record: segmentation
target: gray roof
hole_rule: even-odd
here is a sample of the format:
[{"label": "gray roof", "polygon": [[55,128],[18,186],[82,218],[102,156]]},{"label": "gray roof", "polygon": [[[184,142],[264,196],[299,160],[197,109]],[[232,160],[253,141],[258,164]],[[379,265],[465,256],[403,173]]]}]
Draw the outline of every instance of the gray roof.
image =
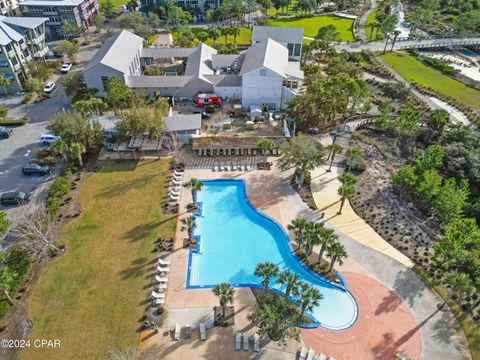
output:
[{"label": "gray roof", "polygon": [[257,69],[265,67],[282,76],[285,76],[285,70],[288,65],[288,49],[270,38],[265,41],[256,43],[249,47],[246,53],[240,73],[241,76]]},{"label": "gray roof", "polygon": [[127,86],[134,88],[169,88],[176,87],[174,88],[184,87],[194,76],[152,76],[143,75],[139,76],[127,76]]},{"label": "gray roof", "polygon": [[268,40],[266,39],[270,38],[281,43],[303,43],[304,27],[288,27],[266,26],[253,26],[252,37],[252,43]]},{"label": "gray roof", "polygon": [[22,28],[30,29],[34,29],[49,20],[49,18],[47,17],[10,17],[0,16],[0,20],[5,23],[9,25],[16,26]]},{"label": "gray roof", "polygon": [[242,85],[242,80],[241,76],[237,75],[227,74],[222,74],[220,75],[207,75],[205,76],[207,80],[213,84],[213,86],[224,87],[238,87]]},{"label": "gray roof", "polygon": [[233,67],[234,63],[238,60],[238,66],[241,67],[245,54],[243,53],[241,54],[214,54],[212,57],[212,68],[215,69],[224,68],[229,66]]},{"label": "gray roof", "polygon": [[100,48],[92,59],[83,70],[87,71],[101,63],[106,66],[110,67],[125,74],[129,73],[129,67],[133,59],[137,53],[143,46],[144,39],[126,30],[122,30],[122,31],[112,36],[105,41],[104,45]]},{"label": "gray roof", "polygon": [[169,116],[165,119],[167,127],[167,131],[175,132],[176,131],[182,131],[196,129],[201,129],[201,114],[190,114],[188,115],[175,115]]},{"label": "gray roof", "polygon": [[189,56],[187,62],[185,70],[185,75],[196,76],[202,80],[206,80],[205,75],[212,75],[215,73],[211,68],[211,64],[212,56],[217,53],[217,50],[209,46],[202,43],[203,44],[198,45],[194,52]]},{"label": "gray roof", "polygon": [[24,0],[19,3],[20,6],[27,6],[25,7],[32,6],[72,6],[72,7],[80,5],[85,0]]},{"label": "gray roof", "polygon": [[146,48],[142,49],[141,57],[152,58],[185,58],[190,56],[196,49],[194,48],[176,48],[159,47],[155,48]]}]

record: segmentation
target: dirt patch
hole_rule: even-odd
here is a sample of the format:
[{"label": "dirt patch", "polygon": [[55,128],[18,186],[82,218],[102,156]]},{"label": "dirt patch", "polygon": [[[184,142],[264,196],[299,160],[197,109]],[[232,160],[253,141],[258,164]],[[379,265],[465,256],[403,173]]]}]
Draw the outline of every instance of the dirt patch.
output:
[{"label": "dirt patch", "polygon": [[233,326],[235,323],[235,314],[234,307],[232,306],[227,306],[225,309],[225,317],[222,316],[222,308],[219,306],[215,306],[214,309],[214,325],[217,326],[227,327],[228,326]]}]

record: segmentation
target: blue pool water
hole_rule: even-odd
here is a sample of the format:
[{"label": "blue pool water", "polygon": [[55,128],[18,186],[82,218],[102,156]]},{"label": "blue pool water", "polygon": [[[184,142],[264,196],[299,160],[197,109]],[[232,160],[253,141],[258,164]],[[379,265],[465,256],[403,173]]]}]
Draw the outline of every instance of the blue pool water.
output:
[{"label": "blue pool water", "polygon": [[[202,203],[202,214],[197,219],[196,235],[200,236],[199,248],[190,252],[189,271],[187,282],[188,288],[210,287],[225,281],[237,286],[259,285],[261,279],[254,275],[254,269],[259,262],[270,261],[276,263],[282,270],[288,268],[299,274],[302,280],[318,288],[325,297],[310,315],[317,325],[333,330],[342,330],[351,326],[356,320],[358,313],[356,302],[350,292],[321,279],[304,267],[292,253],[287,234],[276,222],[254,209],[246,198],[245,185],[242,180],[206,180],[203,188],[198,197],[198,201]],[[276,283],[273,288],[282,292],[282,287]]]}]

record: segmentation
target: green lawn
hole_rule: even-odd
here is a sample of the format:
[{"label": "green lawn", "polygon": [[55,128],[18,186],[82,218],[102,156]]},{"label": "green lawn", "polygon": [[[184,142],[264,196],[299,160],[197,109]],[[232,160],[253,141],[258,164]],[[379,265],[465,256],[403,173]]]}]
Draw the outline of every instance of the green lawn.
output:
[{"label": "green lawn", "polygon": [[[110,0],[113,5],[117,7],[119,7],[121,5],[125,5],[127,4],[129,0]],[[103,4],[107,1],[105,0],[99,0],[101,6]]]},{"label": "green lawn", "polygon": [[457,81],[432,68],[425,65],[414,57],[402,52],[390,52],[381,56],[386,62],[406,79],[406,80],[430,87],[437,91],[452,97],[466,104],[475,108],[480,108],[480,92]]},{"label": "green lawn", "polygon": [[[375,24],[376,20],[376,8],[375,10],[371,12],[367,19],[366,25],[365,26],[365,30],[367,37],[367,39],[372,40],[374,40],[376,37],[377,29],[375,28],[373,29],[373,33],[370,25],[371,24]],[[378,33],[378,37],[381,37],[381,32],[379,29]]]},{"label": "green lawn", "polygon": [[321,16],[317,16],[305,18],[287,17],[269,20],[269,25],[279,26],[304,27],[304,36],[312,38],[316,36],[319,28],[331,24],[335,26],[340,35],[340,41],[355,41],[353,34],[353,26],[354,20],[339,17],[332,15],[323,15]]},{"label": "green lawn", "polygon": [[[244,27],[240,27],[240,34],[237,36],[236,41],[237,45],[251,45],[251,34],[252,32],[250,28]],[[198,34],[202,32],[207,32],[209,28],[191,28],[192,31],[195,37],[194,45],[199,44],[200,42],[197,37]],[[229,35],[227,38],[227,42],[225,42],[225,37],[220,35],[220,38],[216,40],[216,45],[220,45],[232,43],[234,42],[234,37]],[[205,41],[206,45],[212,46],[213,42],[212,38]],[[178,33],[174,32],[172,34],[174,42],[176,39]]]},{"label": "green lawn", "polygon": [[29,302],[28,312],[33,324],[31,339],[61,339],[61,349],[38,349],[32,348],[22,352],[22,359],[47,359],[51,360],[80,359],[106,359],[110,348],[115,347],[137,346],[139,339],[138,331],[150,291],[147,286],[154,267],[154,256],[151,252],[154,241],[157,237],[174,237],[177,216],[165,216],[161,214],[161,204],[165,195],[169,162],[163,160],[139,162],[105,163],[99,172],[89,177],[82,186],[79,200],[83,211],[82,216],[62,229],[60,236],[67,246],[66,254],[48,264],[42,273]]}]

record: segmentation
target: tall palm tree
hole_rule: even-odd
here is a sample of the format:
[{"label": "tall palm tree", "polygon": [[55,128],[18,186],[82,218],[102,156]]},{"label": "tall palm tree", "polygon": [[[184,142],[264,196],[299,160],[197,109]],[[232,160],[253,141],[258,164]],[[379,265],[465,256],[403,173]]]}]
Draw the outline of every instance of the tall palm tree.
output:
[{"label": "tall palm tree", "polygon": [[192,200],[195,208],[197,206],[196,197],[197,192],[201,190],[202,189],[204,184],[203,181],[200,180],[196,178],[192,178],[191,180],[183,185],[186,188],[190,188],[191,190]]},{"label": "tall palm tree", "polygon": [[208,33],[209,37],[213,40],[213,44],[215,47],[216,43],[216,42],[220,36],[221,35],[219,29],[217,27],[213,27],[208,29]]},{"label": "tall palm tree", "polygon": [[286,227],[293,232],[295,236],[295,239],[297,243],[299,248],[304,249],[306,240],[307,233],[307,229],[309,221],[303,218],[298,218],[291,221],[293,222]]},{"label": "tall palm tree", "polygon": [[62,139],[58,139],[52,143],[51,146],[52,151],[56,154],[61,155],[64,159],[65,163],[69,162],[68,161],[68,157],[67,155],[69,151],[69,147],[67,143]]},{"label": "tall palm tree", "polygon": [[291,294],[291,293],[295,291],[298,286],[300,282],[299,280],[300,278],[299,274],[295,273],[288,269],[279,274],[277,281],[280,284],[286,286],[285,292],[285,296],[288,298]]},{"label": "tall palm tree", "polygon": [[70,151],[76,158],[77,159],[80,166],[81,167],[83,167],[83,159],[82,157],[84,153],[85,155],[86,150],[85,146],[81,143],[72,143],[70,146]]},{"label": "tall palm tree", "polygon": [[333,269],[335,262],[337,262],[341,265],[343,264],[343,260],[348,257],[348,255],[344,246],[338,242],[333,242],[327,249],[327,255],[330,259],[330,265],[328,271],[330,273]]},{"label": "tall palm tree", "polygon": [[209,38],[209,34],[207,32],[203,31],[199,33],[198,33],[197,37],[199,41],[203,43]]},{"label": "tall palm tree", "polygon": [[278,275],[280,270],[278,266],[272,262],[267,261],[265,262],[257,264],[254,274],[257,276],[262,278],[262,285],[264,285],[265,289],[265,293],[267,293],[269,289],[270,285],[271,278],[274,277]]},{"label": "tall palm tree", "polygon": [[238,43],[237,42],[237,36],[241,35],[240,34],[240,28],[238,27],[232,27],[230,31],[231,35],[233,35],[234,40],[234,44]]},{"label": "tall palm tree", "polygon": [[195,225],[195,217],[193,216],[188,216],[190,217],[183,218],[181,221],[182,224],[181,231],[187,231],[189,239],[191,240],[192,238],[193,233],[193,229]]},{"label": "tall palm tree", "polygon": [[232,305],[234,298],[235,291],[228,282],[224,282],[223,283],[216,285],[212,290],[215,295],[219,298],[219,302],[222,309],[222,318],[225,318],[225,310],[227,303],[231,303]]},{"label": "tall palm tree", "polygon": [[4,73],[1,73],[0,76],[0,86],[2,86],[4,91],[5,95],[7,94],[7,90],[6,87],[10,84],[12,80],[8,78],[6,78]]},{"label": "tall palm tree", "polygon": [[220,33],[223,37],[224,35],[225,41],[225,45],[227,44],[227,40],[228,34],[229,36],[231,32],[230,29],[232,28],[225,26],[220,28]]},{"label": "tall palm tree", "polygon": [[321,237],[320,248],[319,252],[318,261],[321,262],[325,251],[329,246],[331,244],[336,241],[338,237],[334,232],[332,229],[328,229],[324,227],[320,235]]},{"label": "tall palm tree", "polygon": [[326,149],[330,152],[330,163],[327,172],[331,172],[331,170],[335,155],[337,154],[341,154],[343,151],[343,147],[339,144],[335,143],[335,144],[328,145]]},{"label": "tall palm tree", "polygon": [[347,198],[348,199],[350,200],[356,193],[354,186],[356,184],[357,180],[351,173],[347,172],[346,172],[340,176],[339,179],[342,185],[340,187],[338,191],[338,192],[341,197],[341,203],[340,208],[337,214],[341,215],[344,204]]},{"label": "tall palm tree", "polygon": [[314,246],[322,244],[321,243],[321,239],[320,235],[322,231],[323,225],[323,224],[311,222],[308,222],[308,224],[305,239],[305,251],[307,258],[311,255]]},{"label": "tall palm tree", "polygon": [[395,43],[398,37],[401,33],[399,30],[394,30],[393,34],[393,38],[392,42],[391,51],[393,51]]},{"label": "tall palm tree", "polygon": [[304,67],[305,66],[308,59],[308,57],[310,57],[311,56],[314,49],[314,44],[304,44],[303,47],[302,51],[303,59],[302,58]]},{"label": "tall palm tree", "polygon": [[303,314],[307,311],[311,312],[315,307],[319,306],[320,302],[323,298],[323,294],[316,288],[305,284],[302,289],[298,297],[298,302],[300,307]]}]

